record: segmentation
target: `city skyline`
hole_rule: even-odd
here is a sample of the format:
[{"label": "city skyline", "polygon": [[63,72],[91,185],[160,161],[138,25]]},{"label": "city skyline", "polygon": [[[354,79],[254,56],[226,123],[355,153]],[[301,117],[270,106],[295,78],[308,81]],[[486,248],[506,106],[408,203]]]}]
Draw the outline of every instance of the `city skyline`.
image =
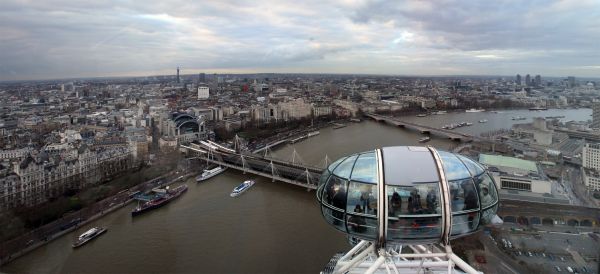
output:
[{"label": "city skyline", "polygon": [[257,3],[240,1],[194,4],[180,2],[135,4],[116,1],[101,4],[61,1],[28,4],[10,0],[0,12],[0,42],[0,81],[97,77],[171,75],[179,65],[183,75],[200,72],[215,73],[305,73],[446,76],[459,75],[504,75],[514,77],[517,73],[557,77],[598,77],[600,70],[596,41],[600,40],[600,3],[593,1],[541,1],[508,1],[489,3],[446,1],[434,4],[420,1],[410,1],[400,4],[383,1],[348,1],[288,3],[263,2]]}]

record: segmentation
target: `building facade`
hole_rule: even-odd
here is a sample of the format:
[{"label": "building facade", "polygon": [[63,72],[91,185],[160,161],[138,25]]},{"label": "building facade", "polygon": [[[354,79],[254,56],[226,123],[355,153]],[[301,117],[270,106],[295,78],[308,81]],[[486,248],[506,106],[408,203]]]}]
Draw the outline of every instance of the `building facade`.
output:
[{"label": "building facade", "polygon": [[600,144],[588,143],[586,143],[583,148],[582,153],[582,164],[584,168],[592,169],[596,170],[600,170]]},{"label": "building facade", "polygon": [[72,147],[65,151],[53,155],[43,151],[34,155],[28,154],[20,163],[16,163],[12,171],[1,179],[0,201],[3,201],[0,209],[4,210],[21,206],[33,206],[63,195],[67,190],[74,189],[78,190],[88,186],[97,184],[103,181],[108,180],[119,174],[128,170],[132,167],[132,155],[128,146],[124,144],[120,146],[89,148],[84,144],[77,148]]},{"label": "building facade", "polygon": [[592,112],[593,110],[592,118],[593,118],[591,127],[595,129],[600,129],[600,102],[594,102],[592,105]]},{"label": "building facade", "polygon": [[197,92],[198,99],[208,99],[209,97],[209,87],[205,87],[201,86],[202,87],[198,87]]}]

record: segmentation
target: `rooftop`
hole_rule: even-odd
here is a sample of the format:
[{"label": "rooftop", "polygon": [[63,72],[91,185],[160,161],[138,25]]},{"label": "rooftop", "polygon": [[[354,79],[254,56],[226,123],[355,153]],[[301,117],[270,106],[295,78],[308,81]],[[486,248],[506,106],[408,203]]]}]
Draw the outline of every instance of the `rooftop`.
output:
[{"label": "rooftop", "polygon": [[491,166],[497,166],[525,170],[536,173],[538,172],[538,170],[535,162],[512,157],[503,156],[497,155],[484,154],[480,154],[479,158],[479,162],[486,165]]}]

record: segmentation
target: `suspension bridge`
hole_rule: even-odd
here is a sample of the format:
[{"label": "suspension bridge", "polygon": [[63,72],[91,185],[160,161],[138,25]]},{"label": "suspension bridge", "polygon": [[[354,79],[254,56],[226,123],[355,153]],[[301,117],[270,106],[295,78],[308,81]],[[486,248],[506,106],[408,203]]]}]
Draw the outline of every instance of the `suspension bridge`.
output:
[{"label": "suspension bridge", "polygon": [[315,166],[304,163],[295,149],[290,160],[285,160],[274,158],[269,148],[261,150],[263,154],[252,153],[235,149],[231,149],[210,141],[203,141],[199,144],[181,145],[180,147],[187,150],[199,158],[210,163],[238,170],[247,173],[269,178],[273,181],[279,181],[309,189],[316,189],[318,184],[319,177],[324,169],[330,162],[326,155],[322,166]]}]

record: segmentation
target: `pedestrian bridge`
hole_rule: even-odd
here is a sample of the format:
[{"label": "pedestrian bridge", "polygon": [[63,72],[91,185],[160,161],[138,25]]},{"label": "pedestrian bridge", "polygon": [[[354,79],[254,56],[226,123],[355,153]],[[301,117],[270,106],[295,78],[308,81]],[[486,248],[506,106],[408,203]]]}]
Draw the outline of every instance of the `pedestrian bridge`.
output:
[{"label": "pedestrian bridge", "polygon": [[293,162],[286,161],[266,156],[245,152],[237,152],[233,153],[228,151],[216,150],[209,149],[198,146],[192,144],[188,146],[183,145],[179,146],[194,154],[201,159],[209,162],[215,164],[238,170],[244,173],[249,173],[264,177],[269,178],[273,181],[278,181],[311,189],[316,189],[318,184],[318,180],[324,167],[317,167],[293,161]]}]

